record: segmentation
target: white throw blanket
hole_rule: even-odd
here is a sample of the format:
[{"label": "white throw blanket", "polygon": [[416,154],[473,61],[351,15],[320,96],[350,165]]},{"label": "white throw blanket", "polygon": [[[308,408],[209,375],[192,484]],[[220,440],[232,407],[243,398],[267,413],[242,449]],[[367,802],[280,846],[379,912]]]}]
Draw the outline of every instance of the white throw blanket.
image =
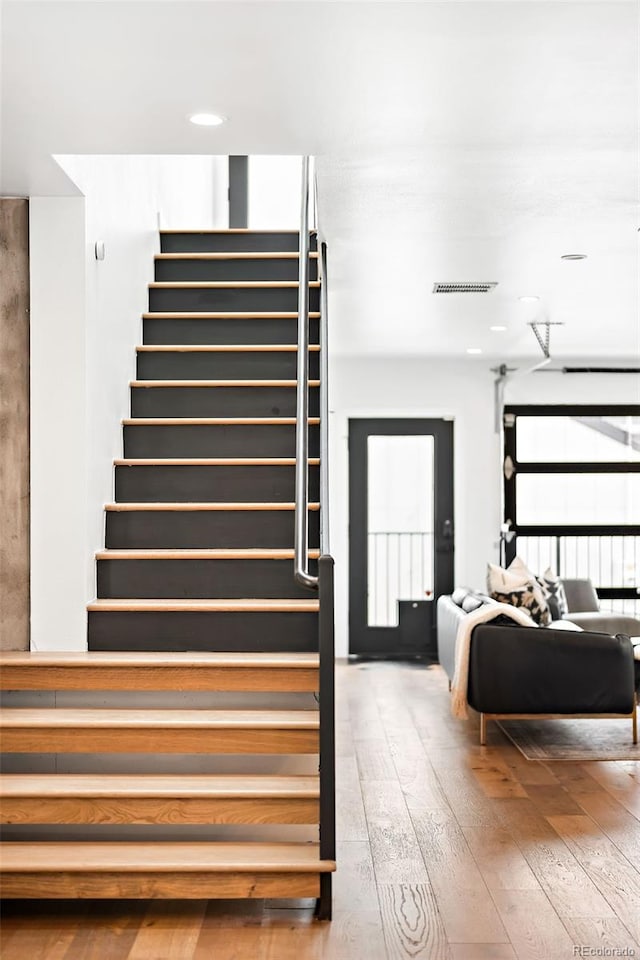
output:
[{"label": "white throw blanket", "polygon": [[454,717],[464,719],[468,718],[467,700],[471,634],[474,628],[478,624],[491,621],[500,615],[508,617],[517,624],[530,627],[538,627],[528,614],[518,608],[508,604],[494,602],[490,604],[486,604],[465,616],[459,623],[456,638],[454,679],[452,683],[451,702],[451,710]]}]

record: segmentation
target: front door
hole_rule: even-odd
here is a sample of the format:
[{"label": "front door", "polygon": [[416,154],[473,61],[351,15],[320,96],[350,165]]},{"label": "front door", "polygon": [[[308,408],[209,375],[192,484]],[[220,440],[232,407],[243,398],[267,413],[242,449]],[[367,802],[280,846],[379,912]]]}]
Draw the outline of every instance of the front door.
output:
[{"label": "front door", "polygon": [[350,592],[349,603],[350,655],[390,658],[420,657],[437,661],[436,624],[434,610],[438,595],[453,591],[454,566],[453,487],[453,422],[437,419],[350,419],[349,424]]}]

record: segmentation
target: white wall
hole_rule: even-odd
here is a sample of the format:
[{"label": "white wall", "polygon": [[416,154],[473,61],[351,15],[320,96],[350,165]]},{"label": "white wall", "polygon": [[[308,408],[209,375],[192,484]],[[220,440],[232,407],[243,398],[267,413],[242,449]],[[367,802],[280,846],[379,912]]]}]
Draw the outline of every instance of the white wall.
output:
[{"label": "white wall", "polygon": [[[104,546],[104,504],[113,499],[113,459],[122,455],[121,419],[129,414],[129,380],[135,377],[135,348],[142,338],[141,314],[147,309],[147,285],[153,278],[153,255],[159,248],[158,224],[168,228],[208,228],[227,225],[227,208],[219,199],[226,194],[227,158],[203,157],[147,157],[87,156],[57,158],[84,195],[84,199],[33,200],[31,217],[32,255],[32,377],[40,398],[33,412],[32,456],[38,464],[49,460],[51,444],[72,450],[74,467],[57,466],[51,477],[37,475],[33,501],[33,524],[38,546],[57,544],[58,565],[69,583],[59,615],[49,616],[50,598],[41,576],[34,574],[32,598],[32,646],[41,649],[83,649],[86,645],[85,604],[95,596],[95,551]],[[68,517],[59,517],[50,506],[73,489],[73,510]],[[95,240],[104,240],[106,251],[104,262],[94,259]],[[40,548],[34,554],[36,570],[42,561]],[[57,408],[64,402],[63,416]]]},{"label": "white wall", "polygon": [[256,155],[249,157],[248,172],[249,199],[248,226],[253,229],[299,229],[301,193],[301,176],[302,168],[300,156]]},{"label": "white wall", "polygon": [[[542,370],[523,377],[515,377],[508,382],[505,393],[505,404],[559,404],[564,403],[601,404],[627,404],[640,402],[640,379],[638,375],[622,374],[568,374]],[[620,365],[637,366],[638,357],[620,358]],[[584,360],[574,362],[567,360],[566,365],[587,365]],[[607,360],[607,364],[616,365],[615,360]]]},{"label": "white wall", "polygon": [[86,604],[91,587],[91,570],[87,561],[86,536],[86,484],[88,472],[87,423],[87,330],[85,320],[85,202],[83,198],[31,198],[30,205],[31,335],[30,357],[31,373],[31,649],[82,649],[86,644]]},{"label": "white wall", "polygon": [[482,583],[487,559],[495,556],[499,522],[499,499],[491,495],[499,486],[499,440],[493,433],[493,376],[485,369],[473,364],[461,364],[455,361],[402,358],[360,360],[352,357],[336,357],[331,360],[330,378],[331,482],[331,550],[336,560],[336,639],[337,657],[348,653],[348,421],[350,417],[421,417],[454,418],[454,440],[456,560],[456,583]]},{"label": "white wall", "polygon": [[[330,360],[331,551],[336,560],[336,656],[348,655],[348,418],[353,417],[453,417],[454,425],[455,580],[458,585],[483,586],[487,560],[498,560],[498,536],[501,519],[501,440],[494,430],[494,377],[486,361],[406,358],[364,359],[339,355]],[[631,403],[639,401],[638,379],[633,376],[538,374],[512,380],[506,389],[506,403]]]}]

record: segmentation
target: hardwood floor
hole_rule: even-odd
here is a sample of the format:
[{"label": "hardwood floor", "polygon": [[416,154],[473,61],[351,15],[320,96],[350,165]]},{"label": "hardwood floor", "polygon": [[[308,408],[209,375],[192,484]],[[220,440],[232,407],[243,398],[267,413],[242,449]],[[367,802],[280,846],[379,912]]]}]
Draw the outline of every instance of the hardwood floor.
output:
[{"label": "hardwood floor", "polygon": [[455,721],[449,715],[447,683],[441,669],[405,664],[365,663],[339,666],[337,677],[338,871],[335,876],[335,914],[331,925],[314,922],[311,903],[171,901],[165,902],[6,902],[1,949],[2,960],[219,960],[562,960],[581,955],[577,948],[615,949],[640,958],[640,762],[542,762],[525,760],[492,723],[487,747],[478,746],[476,721]]}]

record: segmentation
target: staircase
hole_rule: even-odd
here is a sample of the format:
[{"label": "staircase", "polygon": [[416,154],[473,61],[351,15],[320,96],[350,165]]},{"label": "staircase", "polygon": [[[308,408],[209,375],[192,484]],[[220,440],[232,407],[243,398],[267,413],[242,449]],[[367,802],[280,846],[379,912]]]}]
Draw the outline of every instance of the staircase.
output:
[{"label": "staircase", "polygon": [[331,917],[331,873],[335,868],[333,752],[333,563],[321,541],[320,438],[320,252],[314,233],[309,240],[308,327],[308,563],[317,591],[293,578],[296,513],[296,399],[298,383],[298,232],[162,232],[131,392],[131,416],[123,422],[124,456],[115,462],[115,499],[105,510],[105,548],[97,554],[97,599],[88,606],[88,653],[1,654],[2,688],[12,692],[2,714],[2,749],[9,759],[1,782],[3,897],[315,897],[319,918]]}]

